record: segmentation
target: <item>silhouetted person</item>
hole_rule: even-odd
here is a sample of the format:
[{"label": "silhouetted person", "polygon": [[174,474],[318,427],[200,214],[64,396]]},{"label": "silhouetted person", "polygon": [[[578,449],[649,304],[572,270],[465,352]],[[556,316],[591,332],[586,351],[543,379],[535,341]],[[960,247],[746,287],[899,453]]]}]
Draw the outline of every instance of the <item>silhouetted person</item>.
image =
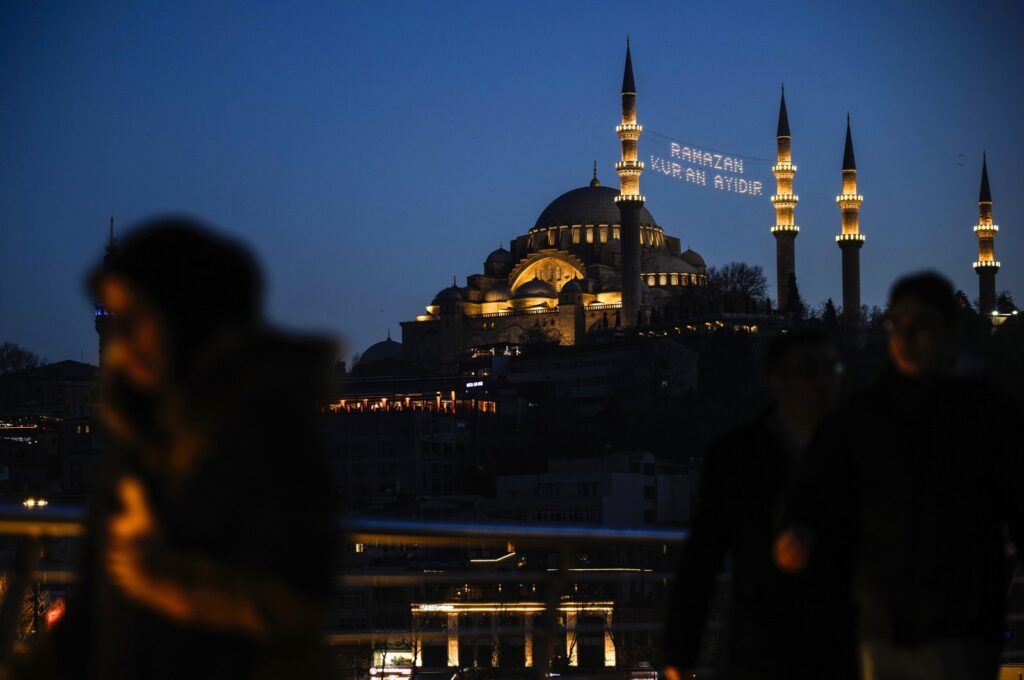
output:
[{"label": "silhouetted person", "polygon": [[146,224],[126,237],[115,255],[89,282],[111,314],[104,359],[101,412],[111,446],[107,485],[96,498],[80,588],[51,642],[52,662],[60,678],[302,678],[322,676],[321,635],[330,580],[331,496],[315,429],[316,401],[326,383],[334,353],[328,343],[288,336],[268,329],[262,320],[261,281],[256,264],[242,247],[183,219],[166,219]]},{"label": "silhouetted person", "polygon": [[997,676],[1007,581],[1004,522],[1017,546],[1024,546],[1024,462],[1019,443],[1019,412],[985,380],[959,371],[954,336],[955,303],[950,282],[935,274],[923,273],[899,280],[891,291],[887,325],[892,369],[874,386],[848,404],[824,430],[788,504],[789,528],[776,543],[776,560],[781,568],[796,572],[814,560],[819,545],[844,518],[856,522],[854,596],[858,607],[862,675],[869,679],[910,678],[993,678]]},{"label": "silhouetted person", "polygon": [[836,352],[828,338],[820,333],[798,332],[779,336],[770,345],[766,362],[772,406],[756,420],[721,437],[709,449],[705,458],[700,500],[683,554],[670,604],[664,644],[667,680],[691,677],[698,662],[698,652],[717,576],[728,554],[732,559],[732,586],[731,637],[726,651],[725,678],[851,678],[855,676],[854,634],[848,590],[842,587],[843,572],[828,570],[840,560],[824,561],[797,576],[780,573],[771,562],[771,551],[780,499],[816,430],[830,408],[837,388]]}]

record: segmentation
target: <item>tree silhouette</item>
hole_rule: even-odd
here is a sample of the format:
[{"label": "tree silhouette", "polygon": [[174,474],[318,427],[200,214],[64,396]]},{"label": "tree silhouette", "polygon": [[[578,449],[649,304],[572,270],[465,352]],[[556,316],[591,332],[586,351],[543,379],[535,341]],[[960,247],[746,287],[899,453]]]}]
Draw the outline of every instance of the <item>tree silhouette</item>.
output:
[{"label": "tree silhouette", "polygon": [[0,374],[36,367],[46,362],[33,352],[12,342],[3,342],[0,346]]},{"label": "tree silhouette", "polygon": [[803,320],[807,314],[807,309],[805,304],[801,298],[798,288],[797,280],[795,274],[791,272],[788,279],[788,293],[784,310],[790,322],[799,321]]}]

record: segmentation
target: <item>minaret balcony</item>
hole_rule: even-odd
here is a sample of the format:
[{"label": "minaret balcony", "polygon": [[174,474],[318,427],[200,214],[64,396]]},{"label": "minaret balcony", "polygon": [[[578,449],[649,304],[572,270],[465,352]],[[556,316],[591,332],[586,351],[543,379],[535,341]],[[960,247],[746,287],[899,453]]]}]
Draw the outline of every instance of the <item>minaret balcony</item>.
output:
[{"label": "minaret balcony", "polygon": [[972,230],[981,237],[985,237],[984,232],[990,232],[993,237],[999,230],[998,225],[992,224],[987,225],[975,225]]},{"label": "minaret balcony", "polygon": [[797,166],[787,162],[781,162],[771,166],[771,171],[776,174],[783,173],[791,175],[795,174],[797,170]]},{"label": "minaret balcony", "polygon": [[985,261],[977,261],[973,263],[973,268],[977,270],[978,269],[999,269],[1001,265],[999,261],[991,260]]},{"label": "minaret balcony", "polygon": [[782,233],[794,233],[794,234],[799,232],[799,228],[797,225],[793,225],[775,224],[771,229],[771,233],[775,234]]},{"label": "minaret balcony", "polygon": [[794,194],[775,194],[770,197],[770,200],[773,205],[779,205],[782,207],[795,206],[799,200],[799,196]]},{"label": "minaret balcony", "polygon": [[836,197],[836,202],[841,204],[846,203],[854,203],[858,205],[863,202],[863,196],[858,194],[841,194]]},{"label": "minaret balcony", "polygon": [[615,163],[615,169],[618,174],[623,175],[638,175],[642,173],[645,167],[643,162],[636,160],[623,160]]},{"label": "minaret balcony", "polygon": [[624,123],[616,126],[616,131],[620,139],[624,141],[627,140],[635,141],[639,139],[643,130],[642,125],[633,123]]},{"label": "minaret balcony", "polygon": [[636,194],[620,194],[614,197],[614,203],[643,203],[647,200],[644,195]]},{"label": "minaret balcony", "polygon": [[845,234],[840,234],[835,237],[836,242],[840,244],[847,242],[858,242],[862,244],[866,239],[865,235],[858,233],[847,233]]}]

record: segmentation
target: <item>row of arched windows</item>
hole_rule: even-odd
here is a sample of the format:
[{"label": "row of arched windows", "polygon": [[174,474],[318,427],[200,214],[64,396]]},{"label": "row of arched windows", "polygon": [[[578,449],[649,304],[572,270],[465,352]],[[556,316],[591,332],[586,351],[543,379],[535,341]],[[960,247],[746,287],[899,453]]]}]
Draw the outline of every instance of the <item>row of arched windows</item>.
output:
[{"label": "row of arched windows", "polygon": [[645,274],[647,284],[649,287],[658,286],[676,286],[699,285],[700,275],[691,273],[664,273],[654,274]]},{"label": "row of arched windows", "polygon": [[[595,242],[606,243],[609,237],[609,229],[613,240],[620,240],[620,227],[615,225],[581,226],[577,225],[571,227],[571,244],[586,243],[590,244]],[[640,238],[642,245],[653,247],[665,247],[664,234],[660,229],[641,226],[640,231]],[[544,236],[537,236],[545,240],[548,247],[554,247],[558,242],[559,232],[568,228],[564,227],[554,227],[543,230]],[[534,247],[535,243],[534,239],[535,233],[530,233],[529,247]]]}]

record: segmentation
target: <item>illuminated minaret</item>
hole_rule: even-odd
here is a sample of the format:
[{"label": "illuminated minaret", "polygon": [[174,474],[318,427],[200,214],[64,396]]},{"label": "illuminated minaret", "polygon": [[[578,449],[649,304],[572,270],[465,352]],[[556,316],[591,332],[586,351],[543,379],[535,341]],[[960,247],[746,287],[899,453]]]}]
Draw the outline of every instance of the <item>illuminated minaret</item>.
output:
[{"label": "illuminated minaret", "polygon": [[798,168],[791,163],[791,138],[783,86],[777,129],[777,164],[771,167],[777,181],[777,191],[770,199],[776,210],[776,222],[771,231],[776,240],[777,284],[777,309],[784,311],[789,299],[789,287],[790,279],[795,273],[795,241],[800,228],[794,223],[794,212],[799,199],[793,192],[793,178]]},{"label": "illuminated minaret", "polygon": [[850,118],[848,113],[845,145],[842,169],[842,192],[836,199],[842,213],[842,233],[835,237],[842,254],[843,321],[846,328],[854,328],[859,324],[861,299],[859,262],[860,250],[865,240],[864,235],[859,232],[859,209],[864,197],[857,194],[856,177],[856,168],[850,124]]},{"label": "illuminated minaret", "polygon": [[643,128],[637,123],[636,106],[636,91],[633,74],[629,41],[627,37],[627,47],[622,88],[622,119],[616,130],[621,143],[621,159],[615,167],[620,179],[620,193],[615,199],[620,212],[621,263],[622,295],[622,320],[624,326],[631,327],[637,324],[641,306],[641,266],[639,217],[645,201],[639,190],[639,179],[644,167],[643,163],[638,160],[638,142]]},{"label": "illuminated minaret", "polygon": [[[104,355],[107,336],[109,319],[109,313],[106,307],[101,302],[97,301],[94,304],[94,326],[98,335],[99,343],[99,352],[98,356],[100,365],[103,364]],[[113,216],[110,220],[108,243],[105,249],[104,258],[104,266],[109,265],[117,250],[117,245],[114,237]]]},{"label": "illuminated minaret", "polygon": [[992,212],[992,200],[987,169],[987,158],[983,152],[983,162],[979,201],[979,222],[973,228],[978,241],[978,260],[972,264],[979,278],[979,311],[984,315],[990,315],[996,308],[996,289],[995,280],[1000,264],[995,258],[994,240],[999,227],[993,223]]}]

